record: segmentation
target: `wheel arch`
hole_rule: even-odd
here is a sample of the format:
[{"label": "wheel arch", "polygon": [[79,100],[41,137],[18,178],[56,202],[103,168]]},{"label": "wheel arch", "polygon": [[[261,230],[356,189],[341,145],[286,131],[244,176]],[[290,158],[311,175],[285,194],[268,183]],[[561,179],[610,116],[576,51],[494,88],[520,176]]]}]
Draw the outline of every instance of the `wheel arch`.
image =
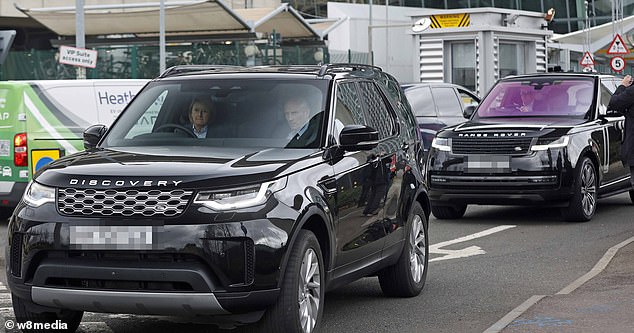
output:
[{"label": "wheel arch", "polygon": [[564,179],[564,183],[561,185],[568,186],[574,186],[575,176],[579,170],[581,162],[585,157],[589,158],[593,164],[595,168],[595,177],[597,177],[598,184],[600,184],[602,179],[603,174],[601,171],[601,167],[600,148],[596,142],[592,141],[586,144],[584,148],[574,151],[568,151],[568,160],[570,164],[570,172],[566,173],[569,175]]},{"label": "wheel arch", "polygon": [[428,222],[431,212],[431,206],[429,198],[426,192],[421,192],[419,193],[418,193],[415,199],[421,206],[425,212],[425,216]]},{"label": "wheel arch", "polygon": [[600,181],[603,172],[600,172],[601,164],[601,148],[598,142],[589,138],[589,141],[585,147],[583,147],[577,155],[576,153],[576,160],[572,161],[574,170],[578,170],[580,163],[584,157],[588,157],[591,161],[595,167],[596,175]]},{"label": "wheel arch", "polygon": [[[333,254],[332,250],[334,247],[332,233],[332,224],[326,221],[330,221],[327,214],[320,208],[316,206],[309,206],[294,228],[286,246],[286,251],[283,256],[280,268],[278,283],[278,287],[280,287],[287,267],[291,250],[297,239],[300,230],[310,230],[316,237],[320,246],[324,263],[324,272],[327,274],[329,269],[333,263]],[[325,280],[327,282],[327,276]]]},{"label": "wheel arch", "polygon": [[579,156],[575,164],[574,169],[576,173],[581,166],[581,162],[584,157],[588,157],[593,164],[595,169],[595,177],[597,177],[597,184],[601,184],[602,174],[604,174],[600,171],[601,163],[596,151],[595,151],[589,147],[583,151]]}]

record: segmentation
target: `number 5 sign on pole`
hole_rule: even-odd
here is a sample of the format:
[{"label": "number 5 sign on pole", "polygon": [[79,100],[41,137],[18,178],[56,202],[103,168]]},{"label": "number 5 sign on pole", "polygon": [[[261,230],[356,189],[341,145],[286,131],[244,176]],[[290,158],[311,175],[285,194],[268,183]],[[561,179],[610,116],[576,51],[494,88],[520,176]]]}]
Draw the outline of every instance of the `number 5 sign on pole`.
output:
[{"label": "number 5 sign on pole", "polygon": [[611,68],[616,72],[621,72],[625,67],[625,61],[622,57],[618,56],[614,56],[616,57],[611,58],[610,63]]}]

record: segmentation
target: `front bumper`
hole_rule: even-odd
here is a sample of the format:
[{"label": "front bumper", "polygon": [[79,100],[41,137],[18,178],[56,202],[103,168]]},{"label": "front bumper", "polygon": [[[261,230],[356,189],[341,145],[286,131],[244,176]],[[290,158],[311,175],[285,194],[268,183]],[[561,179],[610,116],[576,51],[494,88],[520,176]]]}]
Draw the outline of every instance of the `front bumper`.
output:
[{"label": "front bumper", "polygon": [[35,287],[31,290],[33,302],[44,306],[69,309],[76,309],[85,311],[100,312],[135,313],[144,314],[192,316],[201,315],[226,315],[230,314],[220,304],[213,293],[198,293],[194,294],[182,293],[171,293],[149,292],[139,293],[99,290],[83,290],[60,288]]},{"label": "front bumper", "polygon": [[[9,222],[9,242],[6,250],[8,285],[14,295],[42,306],[99,312],[194,316],[199,315],[220,315],[249,313],[262,310],[275,303],[279,292],[278,285],[282,259],[287,246],[288,230],[280,227],[268,219],[252,214],[250,219],[242,219],[238,222],[213,222],[224,218],[215,213],[208,224],[191,224],[191,221],[200,221],[200,217],[184,216],[178,219],[162,220],[152,219],[75,218],[58,215],[54,207],[34,209],[20,204]],[[118,249],[114,247],[84,248],[71,243],[70,228],[77,225],[126,226],[151,225],[156,231],[151,249]],[[47,212],[51,215],[42,221]],[[289,218],[288,227],[293,224]]]},{"label": "front bumper", "polygon": [[514,156],[462,155],[443,152],[433,149],[428,161],[428,177],[430,188],[429,194],[432,204],[441,205],[486,204],[496,204],[541,205],[546,204],[561,205],[568,201],[572,194],[574,168],[568,160],[562,150],[549,150]]}]

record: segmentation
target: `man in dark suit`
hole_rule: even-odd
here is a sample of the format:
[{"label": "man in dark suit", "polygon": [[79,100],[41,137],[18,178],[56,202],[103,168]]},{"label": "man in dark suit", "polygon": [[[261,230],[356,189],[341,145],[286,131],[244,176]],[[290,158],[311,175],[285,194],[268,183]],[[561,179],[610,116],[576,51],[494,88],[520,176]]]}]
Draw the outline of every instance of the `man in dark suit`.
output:
[{"label": "man in dark suit", "polygon": [[288,131],[287,138],[290,142],[285,147],[296,148],[315,148],[319,143],[319,131],[321,123],[321,112],[311,118],[310,108],[307,101],[301,97],[295,96],[287,100],[284,105],[284,113],[288,126]]},{"label": "man in dark suit", "polygon": [[616,90],[609,101],[608,110],[613,110],[625,116],[625,127],[624,136],[621,148],[621,158],[624,165],[629,166],[631,176],[630,180],[634,188],[634,88],[632,76],[626,75],[622,80],[621,84]]}]

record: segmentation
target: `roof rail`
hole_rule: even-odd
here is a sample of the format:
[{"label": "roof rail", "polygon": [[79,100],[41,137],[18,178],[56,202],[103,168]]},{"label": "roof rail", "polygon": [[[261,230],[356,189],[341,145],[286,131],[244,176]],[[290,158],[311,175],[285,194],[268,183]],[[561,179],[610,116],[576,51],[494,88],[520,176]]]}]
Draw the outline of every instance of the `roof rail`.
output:
[{"label": "roof rail", "polygon": [[159,75],[159,78],[163,78],[174,75],[191,72],[204,71],[216,71],[228,69],[241,69],[245,67],[234,65],[177,65],[167,69]]},{"label": "roof rail", "polygon": [[331,64],[326,64],[322,65],[319,72],[318,76],[323,76],[328,73],[332,72],[341,71],[358,71],[369,70],[381,72],[382,70],[381,68],[376,66],[364,64],[350,63],[333,63]]}]

